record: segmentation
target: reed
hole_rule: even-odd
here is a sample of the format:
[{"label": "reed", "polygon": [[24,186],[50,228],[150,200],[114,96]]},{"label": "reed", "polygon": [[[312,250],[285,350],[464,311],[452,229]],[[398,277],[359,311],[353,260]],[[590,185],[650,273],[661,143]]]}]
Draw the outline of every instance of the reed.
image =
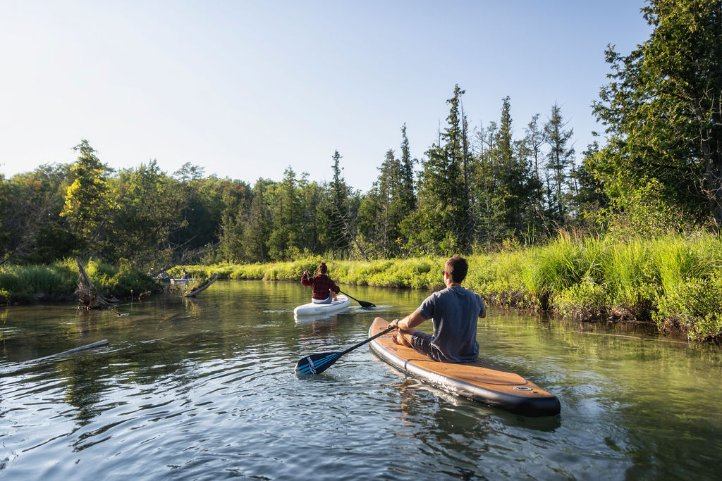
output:
[{"label": "reed", "polygon": [[[68,301],[75,298],[75,290],[77,286],[78,272],[77,266],[74,260],[67,259],[50,265],[13,265],[0,267],[0,300],[7,302],[22,303],[46,301],[51,302]],[[129,296],[132,290],[137,293],[155,289],[156,285],[154,281],[145,274],[135,270],[122,262],[120,266],[115,266],[91,260],[86,264],[86,271],[97,289],[105,296],[125,297]]]},{"label": "reed", "polygon": [[[582,321],[614,321],[631,320],[655,322],[660,331],[680,330],[693,340],[722,340],[722,242],[719,237],[708,234],[698,234],[689,237],[671,236],[648,240],[640,239],[617,240],[599,237],[579,237],[563,234],[545,246],[506,249],[501,252],[469,256],[470,270],[465,285],[481,294],[490,303],[511,307],[554,311],[564,317]],[[332,277],[340,283],[346,284],[433,289],[442,287],[441,268],[445,259],[441,257],[363,261],[328,260],[327,264]],[[313,273],[321,257],[316,256],[285,262],[243,265],[188,266],[189,270],[224,273],[228,279],[297,280],[305,269]]]},{"label": "reed", "polygon": [[[470,271],[464,285],[479,293],[490,303],[511,307],[554,311],[565,317],[582,321],[634,320],[654,322],[660,331],[681,331],[694,340],[722,340],[722,239],[709,234],[697,234],[689,237],[671,236],[651,240],[633,239],[622,241],[598,237],[579,238],[564,233],[545,246],[507,248],[497,253],[481,253],[469,256]],[[443,286],[441,273],[444,257],[424,257],[405,259],[383,259],[370,261],[326,260],[331,277],[341,284],[399,287],[432,290]],[[75,261],[65,260],[49,266],[5,266],[0,269],[0,298],[8,302],[26,302],[36,300],[65,300],[73,298],[77,277]],[[215,273],[225,279],[251,279],[297,281],[303,271],[314,272],[322,256],[309,256],[286,262],[178,266],[170,270],[171,276],[179,276],[184,268],[194,277],[206,278]],[[154,289],[154,282],[122,261],[118,267],[90,260],[86,269],[92,280],[103,294],[125,297],[133,290],[140,292]]]}]

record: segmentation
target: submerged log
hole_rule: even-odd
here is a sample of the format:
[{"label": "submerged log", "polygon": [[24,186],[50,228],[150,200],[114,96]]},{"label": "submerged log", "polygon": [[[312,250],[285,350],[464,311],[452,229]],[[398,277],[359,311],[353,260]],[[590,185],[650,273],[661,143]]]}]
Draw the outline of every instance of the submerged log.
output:
[{"label": "submerged log", "polygon": [[85,271],[79,258],[76,259],[79,271],[78,286],[75,292],[78,295],[80,307],[87,310],[98,309],[106,309],[112,307],[112,303],[99,294]]},{"label": "submerged log", "polygon": [[63,356],[79,352],[97,348],[107,346],[109,343],[109,341],[104,339],[99,341],[74,348],[47,357],[54,357]]},{"label": "submerged log", "polygon": [[34,359],[31,361],[32,363],[49,360],[74,354],[80,352],[84,351],[98,348],[103,347],[109,345],[109,341],[105,339],[98,341],[67,350],[59,353],[53,354],[39,358]]}]

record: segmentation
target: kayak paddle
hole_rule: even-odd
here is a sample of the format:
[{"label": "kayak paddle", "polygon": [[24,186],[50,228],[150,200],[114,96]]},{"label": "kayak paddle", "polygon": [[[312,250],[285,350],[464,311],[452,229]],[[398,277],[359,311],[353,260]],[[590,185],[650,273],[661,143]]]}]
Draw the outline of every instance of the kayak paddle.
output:
[{"label": "kayak paddle", "polygon": [[358,343],[343,351],[337,352],[327,352],[314,354],[304,357],[297,362],[294,372],[298,375],[320,374],[326,370],[342,356],[347,353],[395,329],[397,326],[393,326],[365,340]]},{"label": "kayak paddle", "polygon": [[339,291],[339,293],[343,294],[352,299],[358,302],[361,306],[361,307],[366,308],[377,307],[373,303],[356,299],[353,297],[342,291]]}]

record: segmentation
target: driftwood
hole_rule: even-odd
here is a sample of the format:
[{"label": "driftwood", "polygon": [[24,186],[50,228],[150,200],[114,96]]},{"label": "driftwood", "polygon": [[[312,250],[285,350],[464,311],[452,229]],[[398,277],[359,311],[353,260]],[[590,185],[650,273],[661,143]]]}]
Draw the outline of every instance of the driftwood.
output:
[{"label": "driftwood", "polygon": [[62,356],[78,352],[96,348],[107,346],[109,343],[109,341],[104,339],[99,341],[92,343],[84,345],[71,349],[62,352],[54,355],[55,356]]},{"label": "driftwood", "polygon": [[112,307],[112,303],[99,294],[85,271],[79,258],[76,259],[79,271],[78,286],[75,292],[78,294],[80,305],[79,307],[81,307],[87,310],[98,309],[106,309]]},{"label": "driftwood", "polygon": [[215,282],[218,278],[218,274],[213,274],[211,277],[202,283],[197,287],[183,294],[183,297],[194,297],[198,294],[206,289]]},{"label": "driftwood", "polygon": [[99,341],[74,348],[58,353],[47,356],[33,360],[33,362],[42,361],[72,354],[79,352],[97,348],[107,346],[109,343],[109,341],[104,339]]}]

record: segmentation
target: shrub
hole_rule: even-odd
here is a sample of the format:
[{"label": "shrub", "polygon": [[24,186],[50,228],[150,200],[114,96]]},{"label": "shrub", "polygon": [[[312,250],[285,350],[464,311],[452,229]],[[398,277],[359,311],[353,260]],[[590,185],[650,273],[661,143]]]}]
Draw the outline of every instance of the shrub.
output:
[{"label": "shrub", "polygon": [[653,315],[659,329],[663,331],[672,329],[685,331],[689,340],[720,340],[722,336],[722,276],[717,275],[711,279],[706,279],[695,278],[679,284],[675,289],[665,292],[658,301],[658,311]]},{"label": "shrub", "polygon": [[560,314],[565,317],[578,321],[589,321],[600,320],[606,318],[608,314],[609,300],[606,290],[602,285],[596,283],[591,277],[587,276],[579,283],[569,287],[561,292],[555,299],[555,304]]}]

